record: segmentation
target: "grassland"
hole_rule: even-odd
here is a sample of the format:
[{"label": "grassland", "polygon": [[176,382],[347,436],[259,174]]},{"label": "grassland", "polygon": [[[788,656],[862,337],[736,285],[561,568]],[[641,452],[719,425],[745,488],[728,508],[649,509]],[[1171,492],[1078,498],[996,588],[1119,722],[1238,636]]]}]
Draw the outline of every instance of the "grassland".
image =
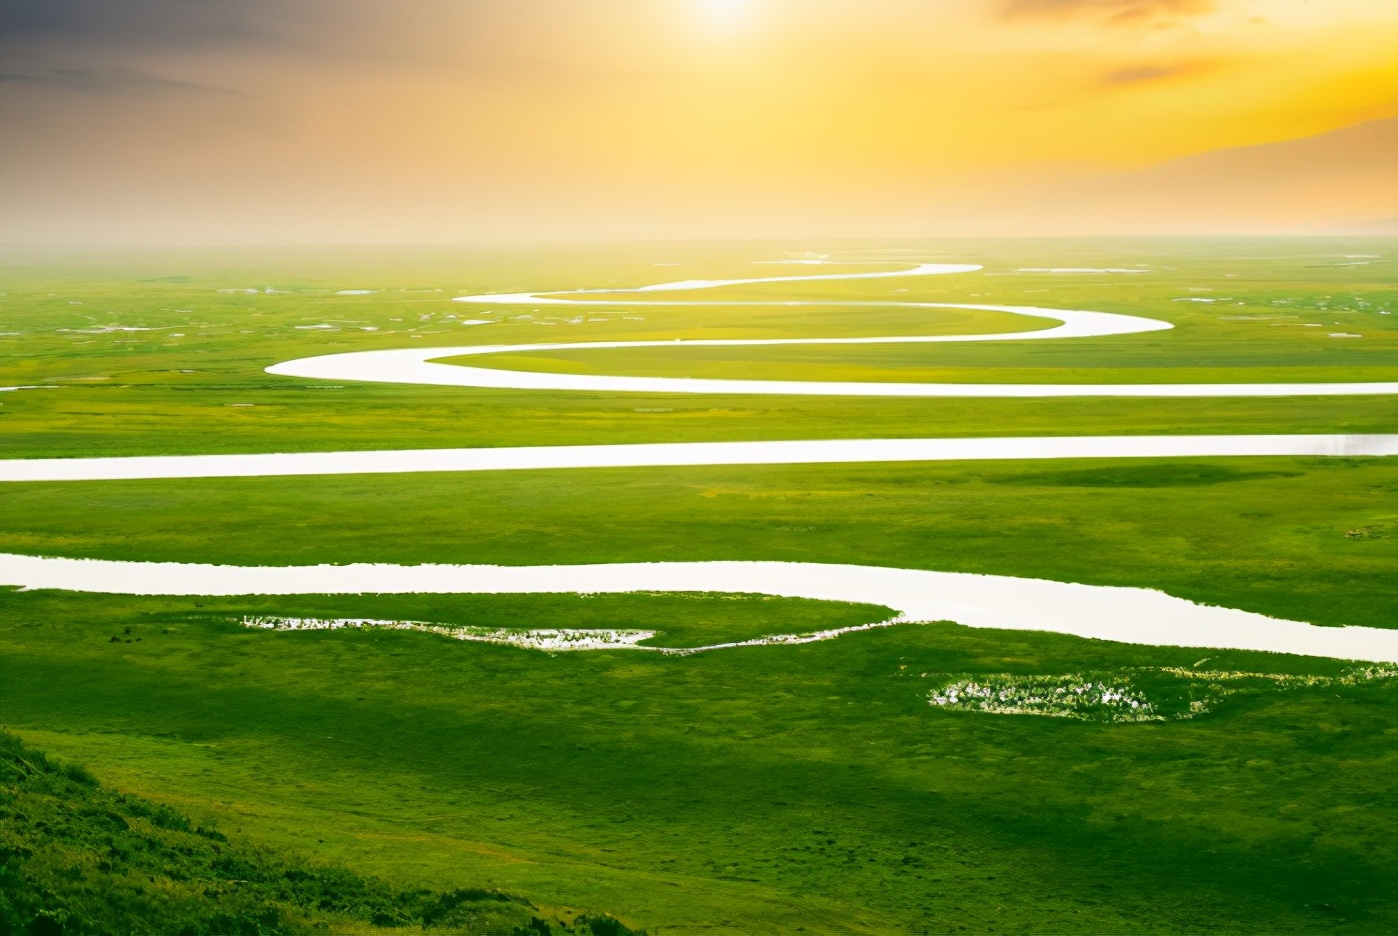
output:
[{"label": "grassland", "polygon": [[525,900],[495,890],[458,889],[444,893],[400,890],[335,866],[310,864],[293,856],[231,840],[216,828],[199,825],[166,805],[103,788],[81,765],[56,763],[7,733],[0,736],[0,932],[34,934],[151,932],[185,934],[363,932],[410,926],[446,933],[519,933],[536,936],[554,928],[597,936],[615,936],[629,932],[612,918],[570,914],[564,919]]},{"label": "grassland", "polygon": [[[0,299],[0,386],[51,385],[59,389],[14,392],[0,399],[6,457],[745,439],[1181,432],[1387,431],[1396,423],[1393,398],[1262,400],[874,400],[533,393],[402,386],[327,385],[265,375],[268,364],[313,354],[401,346],[717,337],[830,336],[936,332],[949,319],[957,330],[1006,327],[1001,313],[744,308],[571,310],[520,311],[487,326],[461,326],[483,310],[449,302],[453,294],[608,285],[636,286],[672,278],[764,275],[775,268],[752,265],[751,258],[781,255],[771,244],[719,248],[482,252],[460,256],[304,257],[219,258],[194,254],[10,267]],[[1358,381],[1395,379],[1398,364],[1398,303],[1391,261],[1345,267],[1341,253],[1374,252],[1373,242],[1324,243],[1143,245],[1128,256],[1155,260],[1156,273],[1112,277],[1013,273],[1026,258],[1063,249],[1029,244],[996,263],[1004,244],[930,245],[927,256],[988,263],[985,273],[878,282],[875,298],[1043,305],[1135,313],[1174,322],[1172,331],[1107,339],[1013,343],[823,348],[594,351],[474,358],[472,365],[668,375],[826,379],[1082,382]],[[773,284],[746,292],[765,298],[872,298],[866,287],[836,281],[817,290]],[[1110,256],[1121,248],[1082,246],[1058,259]],[[690,263],[659,268],[649,259],[684,255]],[[1189,297],[1229,299],[1230,305],[1172,301]],[[370,295],[337,295],[340,288],[377,289]],[[1363,334],[1361,339],[1330,339],[1331,332]]]},{"label": "grassland", "polygon": [[1026,576],[1090,583],[1159,588],[1177,596],[1323,624],[1393,626],[1398,583],[1392,573],[1398,554],[1398,472],[1388,459],[1234,458],[1039,464],[780,466],[381,476],[12,485],[4,493],[7,507],[0,519],[0,551],[95,558],[218,562],[244,565],[343,562],[573,563],[658,560],[763,559],[841,562]]},{"label": "grassland", "polygon": [[[553,655],[403,632],[267,633],[239,626],[242,614],[376,617],[504,627],[658,628],[675,645],[877,621],[883,609],[731,596],[327,596],[166,599],[0,591],[0,719],[26,740],[89,765],[98,778],[257,843],[344,865],[402,888],[496,887],[546,906],[594,908],[653,931],[1391,931],[1398,913],[1389,885],[1398,869],[1398,680],[1344,681],[1344,662],[1118,645],[935,624],[866,632],[801,647],[762,647],[680,658],[621,652]],[[796,559],[980,572],[1157,588],[1187,598],[1328,625],[1398,626],[1398,468],[1391,459],[1241,459],[772,467],[8,485],[0,493],[0,552],[267,565],[355,561],[545,563],[704,559]],[[0,456],[13,457],[871,436],[1398,431],[1393,397],[1203,400],[871,400],[558,394],[313,383],[266,376],[261,368],[295,356],[407,344],[892,333],[925,329],[900,311],[803,316],[771,309],[625,309],[541,328],[532,319],[463,327],[476,310],[447,301],[457,293],[636,286],[667,279],[770,274],[776,246],[726,245],[359,258],[166,256],[11,262],[3,274],[0,385],[58,385],[0,394]],[[1388,245],[1330,242],[917,245],[917,259],[986,262],[986,273],[878,285],[888,298],[1031,304],[1135,313],[1175,322],[1175,330],[1113,339],[836,350],[593,352],[471,363],[614,373],[819,379],[1109,381],[1396,380],[1393,261],[1343,267]],[[1099,674],[1176,705],[1193,681],[1164,671],[1255,674],[1193,718],[1131,724],[943,710],[928,703],[931,691],[963,681]],[[1018,267],[1119,266],[1139,262],[1155,272],[1111,277],[1016,273]],[[870,298],[846,283],[771,298]],[[936,328],[1004,328],[994,315],[958,314]],[[903,255],[836,244],[846,260]]]},{"label": "grassland", "polygon": [[[7,716],[27,737],[98,765],[109,782],[171,803],[232,833],[397,880],[450,890],[470,881],[573,907],[585,897],[633,922],[679,930],[717,926],[746,930],[1095,930],[1375,931],[1391,919],[1394,814],[1392,723],[1398,688],[1394,680],[1338,689],[1263,689],[1227,699],[1208,715],[1187,722],[1123,725],[938,711],[926,702],[929,690],[970,674],[1120,672],[1140,666],[1336,676],[1343,663],[1133,647],[936,625],[896,628],[803,647],[763,648],[679,659],[632,653],[545,654],[396,632],[252,633],[229,619],[251,608],[295,613],[349,611],[491,621],[475,598],[395,599],[161,600],[28,593],[6,601]],[[589,599],[553,599],[534,606],[545,622],[568,617]],[[613,608],[645,621],[653,606],[639,597]]]}]

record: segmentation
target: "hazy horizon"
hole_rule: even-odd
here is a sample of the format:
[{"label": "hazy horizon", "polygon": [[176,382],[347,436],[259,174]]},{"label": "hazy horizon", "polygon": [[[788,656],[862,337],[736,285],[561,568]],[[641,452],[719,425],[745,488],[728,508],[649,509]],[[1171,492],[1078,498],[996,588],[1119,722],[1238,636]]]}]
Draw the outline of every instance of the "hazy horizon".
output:
[{"label": "hazy horizon", "polygon": [[276,245],[454,245],[580,241],[1270,235],[1388,235],[1398,230],[1398,6],[1386,0],[943,0],[531,0],[378,4],[361,0],[222,3],[167,0],[10,0],[0,7],[0,106],[7,131],[0,139],[0,244],[74,248]]}]

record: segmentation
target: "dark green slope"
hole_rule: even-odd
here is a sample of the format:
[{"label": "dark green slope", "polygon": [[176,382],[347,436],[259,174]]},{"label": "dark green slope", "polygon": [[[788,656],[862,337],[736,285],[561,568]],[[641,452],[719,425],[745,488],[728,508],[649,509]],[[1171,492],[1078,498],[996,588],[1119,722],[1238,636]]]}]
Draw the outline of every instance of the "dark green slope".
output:
[{"label": "dark green slope", "polygon": [[340,867],[310,864],[298,858],[231,841],[215,830],[199,827],[170,807],[102,787],[83,767],[56,764],[7,733],[0,732],[0,935],[77,933],[258,934],[321,932],[365,932],[386,928],[419,927],[437,932],[527,934],[567,932],[614,936],[632,932],[612,918],[580,916],[568,925],[524,899],[495,890],[461,889],[444,893],[399,889]]}]

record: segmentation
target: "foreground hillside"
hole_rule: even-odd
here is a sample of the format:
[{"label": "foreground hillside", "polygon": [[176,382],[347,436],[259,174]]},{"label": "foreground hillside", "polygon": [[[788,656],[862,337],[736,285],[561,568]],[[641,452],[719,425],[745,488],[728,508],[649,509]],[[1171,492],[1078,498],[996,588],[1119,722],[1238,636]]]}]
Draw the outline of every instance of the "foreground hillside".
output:
[{"label": "foreground hillside", "polygon": [[460,889],[444,893],[399,889],[336,866],[310,864],[297,858],[230,841],[220,832],[198,826],[170,807],[104,788],[82,767],[57,764],[8,733],[0,732],[0,933],[280,933],[364,931],[412,926],[452,933],[547,933],[554,930],[612,935],[631,932],[611,918],[575,918],[573,926],[540,918],[541,910],[527,900],[495,890]]}]

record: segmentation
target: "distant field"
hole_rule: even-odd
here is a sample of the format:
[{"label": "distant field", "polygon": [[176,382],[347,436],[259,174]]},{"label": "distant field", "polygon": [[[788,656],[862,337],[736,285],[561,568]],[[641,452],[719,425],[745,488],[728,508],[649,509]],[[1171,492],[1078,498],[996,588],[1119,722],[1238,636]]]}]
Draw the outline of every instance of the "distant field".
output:
[{"label": "distant field", "polygon": [[[886,609],[744,595],[127,597],[0,589],[0,722],[30,743],[89,766],[106,785],[148,796],[248,837],[413,887],[495,886],[551,907],[586,907],[653,931],[1388,931],[1397,927],[1398,677],[1335,660],[1135,646],[932,623],[850,634],[825,643],[720,651],[684,658],[628,651],[549,654],[402,631],[275,633],[241,627],[242,615],[385,618],[483,626],[657,629],[670,647],[880,621]],[[719,440],[1031,435],[1398,432],[1398,397],[1149,400],[871,399],[526,392],[308,381],[264,374],[277,361],[345,350],[528,342],[1003,332],[1049,324],[995,312],[713,307],[518,308],[452,304],[456,294],[635,287],[668,280],[776,275],[783,245],[732,244],[341,254],[7,257],[0,269],[0,386],[41,387],[0,393],[0,458]],[[1243,458],[684,468],[0,485],[0,553],[262,565],[364,562],[532,564],[705,559],[803,560],[974,572],[1159,589],[1183,598],[1331,626],[1398,627],[1398,458]],[[1098,339],[884,346],[595,350],[473,357],[471,365],[598,374],[821,380],[1090,383],[1398,381],[1398,270],[1387,241],[991,242],[820,246],[836,260],[982,262],[985,271],[919,279],[745,286],[712,291],[705,299],[971,302],[1122,312],[1170,321],[1174,330]],[[930,704],[934,692],[969,683],[1031,688],[1070,678],[1129,688],[1164,713],[1158,722],[1000,714]],[[1140,266],[1144,274],[1052,274],[1020,268]]]},{"label": "distant field", "polygon": [[[754,276],[812,268],[755,265],[751,260],[782,255],[771,245],[663,249],[478,252],[457,257],[375,256],[355,263],[333,256],[235,259],[196,255],[96,261],[77,267],[8,266],[3,275],[0,386],[51,385],[61,389],[12,392],[1,398],[5,457],[826,437],[1201,432],[1393,431],[1398,415],[1393,398],[1262,400],[874,400],[536,393],[303,381],[263,374],[269,364],[314,354],[402,346],[721,337],[825,337],[1042,328],[1046,321],[986,312],[743,308],[497,309],[449,302],[456,294],[639,285],[673,279]],[[868,347],[627,349],[474,358],[472,365],[592,373],[792,379],[978,382],[1182,382],[1373,381],[1398,379],[1398,320],[1393,259],[1353,267],[1341,254],[1382,252],[1372,241],[1323,243],[1147,244],[1129,256],[1152,272],[1126,275],[1016,273],[1021,266],[1069,266],[1085,257],[1121,256],[1120,248],[1024,245],[1006,258],[1003,244],[933,245],[918,257],[986,263],[984,272],[912,279],[747,286],[741,292],[769,299],[876,299],[1018,304],[1124,312],[1173,322],[1171,331],[1103,339]],[[858,248],[848,259],[901,256]],[[678,266],[658,266],[648,257],[692,258]],[[345,289],[373,289],[368,295],[338,295]],[[494,325],[461,325],[485,317]]]}]

